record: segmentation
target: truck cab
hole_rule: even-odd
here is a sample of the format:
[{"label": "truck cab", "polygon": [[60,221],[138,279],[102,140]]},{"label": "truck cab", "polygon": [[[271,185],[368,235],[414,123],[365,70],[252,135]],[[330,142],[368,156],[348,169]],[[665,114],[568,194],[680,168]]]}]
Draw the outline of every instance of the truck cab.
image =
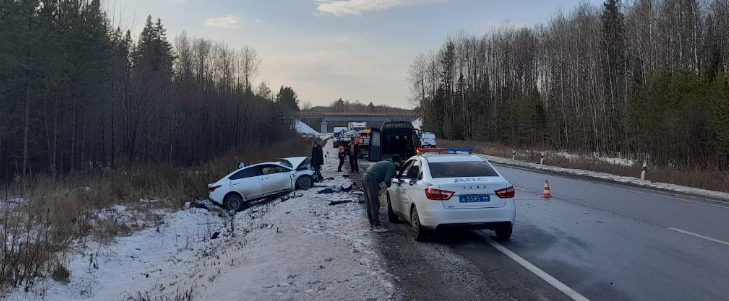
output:
[{"label": "truck cab", "polygon": [[369,161],[379,161],[387,159],[395,155],[399,155],[401,159],[405,160],[415,155],[416,146],[419,144],[419,139],[415,129],[411,122],[403,121],[394,121],[392,122],[385,122],[380,129],[373,128],[370,136],[371,142],[368,157]]},{"label": "truck cab", "polygon": [[367,158],[369,154],[371,143],[371,134],[372,130],[370,129],[366,129],[358,132],[358,134],[356,138],[356,143],[359,144],[360,152],[359,158]]}]

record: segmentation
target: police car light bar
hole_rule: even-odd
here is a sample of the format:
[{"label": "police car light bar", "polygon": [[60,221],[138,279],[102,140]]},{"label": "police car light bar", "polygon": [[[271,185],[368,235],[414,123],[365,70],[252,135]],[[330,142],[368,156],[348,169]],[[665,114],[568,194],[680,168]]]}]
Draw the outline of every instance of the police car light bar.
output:
[{"label": "police car light bar", "polygon": [[424,153],[450,153],[455,154],[460,152],[463,153],[469,153],[469,154],[473,152],[472,148],[420,148],[415,151],[419,154]]}]

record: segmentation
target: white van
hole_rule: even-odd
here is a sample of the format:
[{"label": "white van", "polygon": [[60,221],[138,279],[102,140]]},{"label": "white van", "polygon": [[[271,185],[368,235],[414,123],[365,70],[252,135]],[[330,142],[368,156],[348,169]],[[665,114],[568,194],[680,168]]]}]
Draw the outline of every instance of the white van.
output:
[{"label": "white van", "polygon": [[423,148],[435,148],[436,146],[436,137],[434,133],[430,132],[424,132],[421,137],[420,140],[422,149]]}]

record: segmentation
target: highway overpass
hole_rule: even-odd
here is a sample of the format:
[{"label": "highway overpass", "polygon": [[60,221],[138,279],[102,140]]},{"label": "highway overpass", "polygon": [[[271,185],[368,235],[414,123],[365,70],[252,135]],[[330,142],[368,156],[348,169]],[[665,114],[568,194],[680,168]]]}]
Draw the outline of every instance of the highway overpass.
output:
[{"label": "highway overpass", "polygon": [[375,126],[379,126],[381,123],[389,121],[412,121],[420,118],[419,114],[414,112],[410,113],[389,113],[341,112],[313,112],[305,111],[305,112],[296,112],[296,118],[302,121],[306,121],[317,120],[320,124],[320,132],[325,133],[329,132],[329,122],[367,122],[370,127]]}]

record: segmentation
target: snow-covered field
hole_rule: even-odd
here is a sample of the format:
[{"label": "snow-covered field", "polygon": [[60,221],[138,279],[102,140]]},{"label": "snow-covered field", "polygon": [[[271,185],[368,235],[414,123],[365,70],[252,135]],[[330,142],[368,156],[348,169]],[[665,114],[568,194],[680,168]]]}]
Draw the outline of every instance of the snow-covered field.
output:
[{"label": "snow-covered field", "polygon": [[729,201],[729,193],[720,192],[672,184],[656,182],[652,182],[647,180],[642,180],[638,178],[621,176],[600,172],[566,168],[553,166],[536,164],[527,162],[486,155],[480,155],[484,158],[492,162],[508,165],[540,170],[583,176],[616,182],[629,184],[675,192],[687,194],[706,198],[724,201]]},{"label": "snow-covered field", "polygon": [[[256,206],[230,217],[226,212],[196,208],[157,212],[163,219],[163,225],[136,232],[127,237],[118,237],[115,243],[106,245],[96,244],[69,254],[66,264],[71,274],[68,284],[45,279],[26,292],[21,288],[15,289],[4,297],[9,300],[165,300],[188,294],[195,300],[383,300],[395,297],[396,292],[390,275],[386,272],[383,259],[373,250],[373,236],[378,234],[369,231],[363,205],[359,203],[358,191],[327,194],[317,194],[326,187],[317,187],[265,204]],[[334,148],[326,147],[327,163],[323,171],[325,176],[335,178],[319,184],[337,189],[352,184],[349,180],[336,173]],[[124,214],[126,208],[118,206],[104,214]],[[329,205],[333,201],[353,201],[348,203]]]}]

